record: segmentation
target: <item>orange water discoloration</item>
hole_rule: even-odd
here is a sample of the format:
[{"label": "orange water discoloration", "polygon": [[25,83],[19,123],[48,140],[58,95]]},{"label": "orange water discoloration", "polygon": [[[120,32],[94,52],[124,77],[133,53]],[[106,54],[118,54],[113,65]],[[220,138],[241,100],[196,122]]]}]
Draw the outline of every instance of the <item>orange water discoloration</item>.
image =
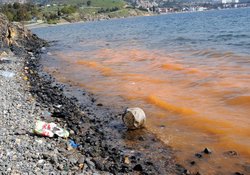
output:
[{"label": "orange water discoloration", "polygon": [[[202,174],[215,174],[222,170],[215,165],[222,165],[224,172],[230,173],[236,170],[242,170],[236,163],[250,161],[250,116],[250,72],[249,68],[241,64],[231,63],[231,61],[236,59],[244,61],[250,58],[237,56],[230,52],[226,53],[218,53],[211,50],[206,50],[193,53],[195,55],[202,56],[206,56],[210,59],[200,61],[184,60],[177,58],[185,56],[181,55],[170,56],[159,50],[152,50],[120,48],[114,49],[106,48],[87,52],[57,52],[53,53],[53,57],[60,63],[53,66],[48,64],[48,71],[55,75],[61,81],[85,88],[98,95],[100,100],[104,103],[120,106],[138,106],[144,109],[148,117],[147,128],[154,133],[165,143],[173,147],[177,152],[177,157],[180,162],[189,167],[188,159],[195,159],[194,154],[201,151],[206,147],[208,147],[213,150],[213,158],[199,163],[196,167],[190,167],[191,171],[201,170]],[[224,151],[235,150],[240,154],[236,159],[229,159],[223,156]],[[59,66],[58,70],[55,73],[54,68]]]},{"label": "orange water discoloration", "polygon": [[241,106],[242,105],[250,107],[250,96],[239,96],[237,97],[232,98],[228,100],[227,99],[227,103],[231,105],[236,105]]},{"label": "orange water discoloration", "polygon": [[162,67],[163,69],[170,70],[179,71],[184,70],[184,67],[180,66],[182,65],[174,64],[163,64]]},{"label": "orange water discoloration", "polygon": [[187,115],[187,116],[196,114],[196,112],[191,109],[186,108],[182,107],[179,107],[171,104],[158,98],[155,96],[148,96],[146,99],[147,102],[155,105],[159,107],[169,111],[172,112],[177,113],[175,114]]},{"label": "orange water discoloration", "polygon": [[115,74],[112,74],[112,69],[104,66],[99,63],[91,61],[78,60],[76,63],[76,64],[81,65],[88,66],[86,67],[93,68],[98,71],[101,72],[102,75],[105,76],[110,76]]}]

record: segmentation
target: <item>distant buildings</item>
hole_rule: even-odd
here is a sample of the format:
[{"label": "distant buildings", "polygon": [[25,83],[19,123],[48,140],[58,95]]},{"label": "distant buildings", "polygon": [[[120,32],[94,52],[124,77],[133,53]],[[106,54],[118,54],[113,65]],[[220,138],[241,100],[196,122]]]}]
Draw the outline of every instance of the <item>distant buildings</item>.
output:
[{"label": "distant buildings", "polygon": [[239,0],[222,0],[222,4],[233,3],[239,3]]}]

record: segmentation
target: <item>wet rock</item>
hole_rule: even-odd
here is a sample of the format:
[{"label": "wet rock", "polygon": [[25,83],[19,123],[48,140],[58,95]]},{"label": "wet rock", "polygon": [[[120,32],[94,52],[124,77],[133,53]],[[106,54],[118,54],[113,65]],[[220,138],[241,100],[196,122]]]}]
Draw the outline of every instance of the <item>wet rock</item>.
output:
[{"label": "wet rock", "polygon": [[105,168],[103,164],[100,160],[95,159],[94,161],[95,163],[95,167],[100,170],[103,171]]},{"label": "wet rock", "polygon": [[190,163],[191,165],[195,165],[197,163],[195,161],[191,161]]},{"label": "wet rock", "polygon": [[189,170],[185,169],[183,173],[185,175],[190,175],[191,174]]},{"label": "wet rock", "polygon": [[14,134],[17,135],[24,135],[28,132],[22,129],[17,129]]},{"label": "wet rock", "polygon": [[124,163],[126,164],[130,164],[130,161],[128,156],[125,156],[124,159]]},{"label": "wet rock", "polygon": [[202,154],[198,153],[197,153],[194,155],[198,158],[202,158]]},{"label": "wet rock", "polygon": [[244,174],[239,172],[235,172],[234,175],[244,175]]},{"label": "wet rock", "polygon": [[64,170],[64,166],[61,164],[60,163],[57,167],[58,170]]},{"label": "wet rock", "polygon": [[202,151],[206,154],[211,154],[213,152],[208,148],[206,148]]},{"label": "wet rock", "polygon": [[236,157],[238,155],[236,151],[230,150],[232,151],[228,151],[223,153],[225,155],[223,156],[232,157]]},{"label": "wet rock", "polygon": [[141,164],[138,164],[134,166],[133,170],[136,171],[143,171],[143,168]]},{"label": "wet rock", "polygon": [[85,161],[85,162],[88,166],[90,169],[94,169],[95,165],[88,157]]}]

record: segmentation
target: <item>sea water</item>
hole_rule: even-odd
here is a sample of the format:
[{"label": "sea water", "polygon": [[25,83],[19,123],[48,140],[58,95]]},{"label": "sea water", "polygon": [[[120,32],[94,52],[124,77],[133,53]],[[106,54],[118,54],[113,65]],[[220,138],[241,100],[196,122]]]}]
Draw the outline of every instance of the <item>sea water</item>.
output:
[{"label": "sea water", "polygon": [[[39,37],[56,42],[52,43],[48,54],[43,54],[42,61],[46,70],[62,82],[71,84],[94,93],[98,97],[98,101],[108,105],[119,106],[140,107],[144,109],[148,118],[146,127],[151,131],[167,145],[169,145],[175,150],[177,162],[187,167],[193,172],[199,171],[203,174],[227,174],[237,172],[250,173],[250,66],[250,8],[245,9],[217,10],[204,12],[171,14],[147,17],[140,17],[81,23],[34,29],[33,30]],[[200,152],[206,147],[212,150],[212,154],[200,159],[194,154]],[[227,151],[236,151],[238,155],[228,156]],[[190,161],[195,161],[196,165],[190,165]]]}]

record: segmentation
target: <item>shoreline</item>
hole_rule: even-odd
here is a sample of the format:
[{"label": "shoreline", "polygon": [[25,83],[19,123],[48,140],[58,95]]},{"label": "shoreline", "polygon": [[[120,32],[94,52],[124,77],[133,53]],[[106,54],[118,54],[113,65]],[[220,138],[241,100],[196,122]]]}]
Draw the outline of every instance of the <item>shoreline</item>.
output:
[{"label": "shoreline", "polygon": [[118,17],[106,19],[98,20],[98,19],[86,21],[80,20],[81,21],[71,22],[60,22],[56,24],[41,23],[35,23],[23,25],[26,27],[31,30],[33,29],[45,27],[51,27],[64,25],[77,24],[92,22],[105,21],[109,20],[126,19],[140,17],[160,16],[165,15],[181,14],[194,13],[200,13],[214,11],[230,10],[241,9],[250,8],[250,7],[243,7],[239,8],[235,8],[217,9],[213,9],[209,10],[199,11],[176,12],[172,12],[156,14],[150,13],[146,15],[129,16],[127,17]]},{"label": "shoreline", "polygon": [[[108,172],[113,174],[122,173],[157,174],[181,174],[187,170],[174,162],[174,155],[172,149],[163,144],[160,140],[156,139],[155,136],[145,129],[133,131],[128,131],[122,122],[121,115],[104,106],[101,104],[97,103],[93,95],[82,90],[76,89],[74,87],[56,82],[55,79],[43,71],[38,59],[37,61],[25,65],[33,72],[37,72],[37,74],[29,75],[29,78],[31,86],[31,92],[36,98],[39,104],[48,108],[56,122],[67,127],[71,134],[70,138],[76,141],[76,143],[81,145],[77,150],[80,152],[85,152],[84,156],[89,158],[95,165],[99,172]],[[67,93],[73,91],[78,94],[79,100]],[[57,105],[63,105],[58,110]],[[40,73],[44,76],[39,76]]]},{"label": "shoreline", "polygon": [[[0,106],[3,110],[1,125],[2,123],[0,148],[1,152],[0,171],[4,174],[36,174],[40,173],[45,174],[56,174],[60,173],[65,174],[125,174],[182,174],[188,171],[181,166],[176,164],[172,148],[167,147],[151,133],[145,129],[133,131],[128,131],[123,124],[119,113],[115,112],[101,104],[97,104],[93,95],[81,90],[75,89],[71,86],[66,85],[56,82],[54,78],[44,72],[40,63],[41,47],[47,46],[46,42],[20,27],[13,26],[14,30],[18,31],[16,36],[8,39],[13,43],[10,47],[6,47],[7,53],[3,53],[1,57],[1,70],[14,72],[14,76],[1,78],[1,85],[0,89],[2,98]],[[33,133],[34,126],[36,120],[55,123],[69,131],[70,135],[68,139],[57,137],[52,138],[39,136]],[[82,100],[80,101],[68,93],[73,90],[78,93]],[[69,139],[74,141],[78,146],[74,149],[69,143]],[[46,116],[45,113],[51,114]]]}]

